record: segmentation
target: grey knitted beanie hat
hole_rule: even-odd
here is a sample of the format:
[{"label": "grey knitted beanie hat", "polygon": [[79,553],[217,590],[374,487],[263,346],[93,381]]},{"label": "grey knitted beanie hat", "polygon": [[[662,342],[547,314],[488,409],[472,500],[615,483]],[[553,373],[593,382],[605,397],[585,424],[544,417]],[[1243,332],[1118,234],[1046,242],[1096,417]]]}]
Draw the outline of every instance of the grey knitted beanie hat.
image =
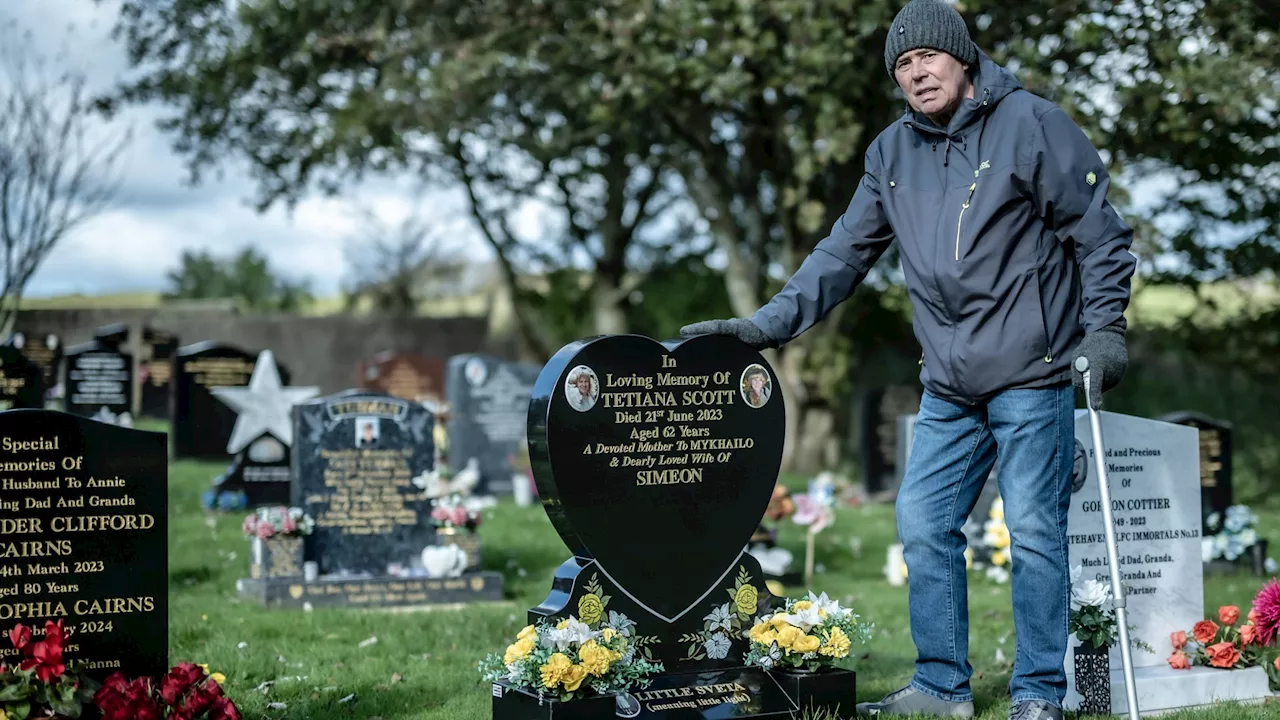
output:
[{"label": "grey knitted beanie hat", "polygon": [[886,40],[885,53],[886,68],[890,76],[895,76],[894,67],[899,56],[906,52],[919,48],[930,48],[945,52],[972,66],[978,61],[977,49],[959,12],[950,4],[942,0],[912,0],[899,11],[890,27]]}]

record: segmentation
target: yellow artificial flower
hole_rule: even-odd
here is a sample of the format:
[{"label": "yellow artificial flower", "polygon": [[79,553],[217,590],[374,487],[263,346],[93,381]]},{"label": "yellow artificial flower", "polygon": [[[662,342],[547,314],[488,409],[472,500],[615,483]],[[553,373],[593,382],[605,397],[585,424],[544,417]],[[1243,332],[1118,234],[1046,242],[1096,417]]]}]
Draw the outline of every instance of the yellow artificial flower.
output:
[{"label": "yellow artificial flower", "polygon": [[793,649],[799,653],[808,653],[817,651],[822,643],[819,637],[806,634],[794,642]]},{"label": "yellow artificial flower", "polygon": [[581,664],[588,674],[601,677],[607,673],[612,665],[620,655],[598,644],[594,640],[590,640],[580,648],[579,653]]},{"label": "yellow artificial flower", "polygon": [[526,637],[517,641],[508,647],[504,656],[504,664],[510,664],[526,657],[531,654],[535,647],[535,642],[533,637]]},{"label": "yellow artificial flower", "polygon": [[517,634],[517,640],[523,640],[532,637],[536,637],[537,632],[534,625],[528,625]]},{"label": "yellow artificial flower", "polygon": [[779,613],[772,616],[769,622],[772,627],[777,630],[781,630],[788,627],[792,627],[786,618],[784,613]]},{"label": "yellow artificial flower", "polygon": [[543,685],[548,689],[552,689],[566,678],[570,668],[573,664],[565,654],[557,652],[551,655],[546,663],[540,667],[540,674]]},{"label": "yellow artificial flower", "polygon": [[602,631],[602,638],[605,642],[609,642],[613,640],[618,634],[613,628],[604,628]]},{"label": "yellow artificial flower", "polygon": [[582,665],[574,664],[568,668],[562,681],[566,691],[573,692],[578,690],[581,684],[588,674]]},{"label": "yellow artificial flower", "polygon": [[9,720],[9,715],[2,709],[0,709],[0,720]]},{"label": "yellow artificial flower", "polygon": [[750,615],[756,613],[758,602],[758,592],[754,586],[748,585],[740,586],[735,594],[734,603],[738,612],[746,615]]},{"label": "yellow artificial flower", "polygon": [[808,609],[812,607],[812,602],[807,600],[805,600],[796,602],[793,606],[793,610],[798,613]]},{"label": "yellow artificial flower", "polygon": [[992,563],[997,566],[1002,566],[1006,564],[1008,558],[1004,550],[997,550],[992,554],[991,559]]},{"label": "yellow artificial flower", "polygon": [[818,651],[822,655],[837,658],[843,658],[847,656],[850,650],[851,643],[848,637],[841,628],[836,627],[831,629],[826,641]]},{"label": "yellow artificial flower", "polygon": [[559,622],[556,626],[556,628],[562,630],[567,628],[569,621],[568,617]]},{"label": "yellow artificial flower", "polygon": [[783,649],[792,649],[795,643],[805,636],[805,633],[798,628],[789,626],[778,631],[776,643]]},{"label": "yellow artificial flower", "polygon": [[974,554],[972,548],[967,547],[964,552],[964,555],[966,563],[966,569],[971,569],[973,561]]},{"label": "yellow artificial flower", "polygon": [[581,597],[578,604],[578,612],[581,622],[591,625],[597,622],[601,619],[604,608],[602,601],[595,593],[588,593]]}]

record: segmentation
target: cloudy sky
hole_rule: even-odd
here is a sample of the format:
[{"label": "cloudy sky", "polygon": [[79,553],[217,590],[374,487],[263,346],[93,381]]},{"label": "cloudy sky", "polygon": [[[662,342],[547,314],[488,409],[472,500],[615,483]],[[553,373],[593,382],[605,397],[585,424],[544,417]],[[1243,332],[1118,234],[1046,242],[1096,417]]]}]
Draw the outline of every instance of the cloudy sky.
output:
[{"label": "cloudy sky", "polygon": [[[259,215],[250,204],[254,189],[245,172],[229,166],[220,180],[211,178],[196,187],[188,187],[182,158],[169,149],[171,138],[154,127],[157,108],[136,108],[122,116],[134,135],[122,164],[123,185],[114,208],[77,229],[57,246],[29,284],[27,296],[37,297],[75,293],[93,294],[163,289],[167,271],[175,267],[184,248],[203,248],[220,255],[232,253],[251,242],[283,273],[310,278],[319,294],[332,294],[344,277],[344,242],[356,229],[356,210],[369,206],[391,225],[406,215],[415,203],[427,203],[419,212],[437,215],[478,259],[488,255],[477,237],[469,233],[456,197],[430,196],[424,201],[411,192],[409,182],[384,179],[355,189],[343,199],[308,198],[291,212],[279,208]],[[109,87],[128,68],[123,48],[109,37],[119,0],[3,0],[0,4],[0,20],[31,31],[38,50],[51,56],[66,51],[59,64],[85,72],[93,89]]]}]

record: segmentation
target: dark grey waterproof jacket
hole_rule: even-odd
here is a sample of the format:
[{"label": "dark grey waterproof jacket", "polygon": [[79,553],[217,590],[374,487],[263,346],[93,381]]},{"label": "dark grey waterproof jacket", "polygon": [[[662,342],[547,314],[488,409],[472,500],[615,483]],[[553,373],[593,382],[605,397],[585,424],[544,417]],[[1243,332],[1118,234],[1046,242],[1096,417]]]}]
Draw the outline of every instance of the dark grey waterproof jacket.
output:
[{"label": "dark grey waterproof jacket", "polygon": [[1136,259],[1129,251],[1133,233],[1106,199],[1110,178],[1099,156],[1080,128],[1056,105],[1021,88],[1015,77],[981,52],[973,99],[966,99],[945,130],[909,109],[870,144],[865,157],[865,171],[847,209],[782,290],[750,319],[781,345],[799,336],[850,295],[891,243],[897,239],[913,311],[913,329],[922,349],[921,383],[930,393],[959,402],[976,403],[1008,388],[1045,386],[1070,379],[1071,351],[1086,332],[1114,324],[1123,328]]}]

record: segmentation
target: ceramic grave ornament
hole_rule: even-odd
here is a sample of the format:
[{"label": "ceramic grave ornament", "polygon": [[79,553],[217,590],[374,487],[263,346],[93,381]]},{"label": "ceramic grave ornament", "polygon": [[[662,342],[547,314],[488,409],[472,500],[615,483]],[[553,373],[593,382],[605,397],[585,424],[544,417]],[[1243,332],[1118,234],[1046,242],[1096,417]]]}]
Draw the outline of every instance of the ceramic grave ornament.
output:
[{"label": "ceramic grave ornament", "polygon": [[[634,623],[630,642],[643,657],[663,664],[665,673],[618,704],[619,716],[649,718],[788,717],[797,707],[768,672],[743,666],[752,623],[773,606],[759,563],[745,550],[770,501],[781,463],[785,409],[775,373],[760,354],[733,338],[710,336],[661,343],[643,336],[621,335],[579,341],[562,348],[542,369],[531,396],[528,433],[531,463],[540,499],[556,530],[574,556],[558,569],[549,597],[530,613],[530,620],[575,618],[588,624],[622,614]],[[493,692],[500,698],[505,687],[498,683]]]}]

